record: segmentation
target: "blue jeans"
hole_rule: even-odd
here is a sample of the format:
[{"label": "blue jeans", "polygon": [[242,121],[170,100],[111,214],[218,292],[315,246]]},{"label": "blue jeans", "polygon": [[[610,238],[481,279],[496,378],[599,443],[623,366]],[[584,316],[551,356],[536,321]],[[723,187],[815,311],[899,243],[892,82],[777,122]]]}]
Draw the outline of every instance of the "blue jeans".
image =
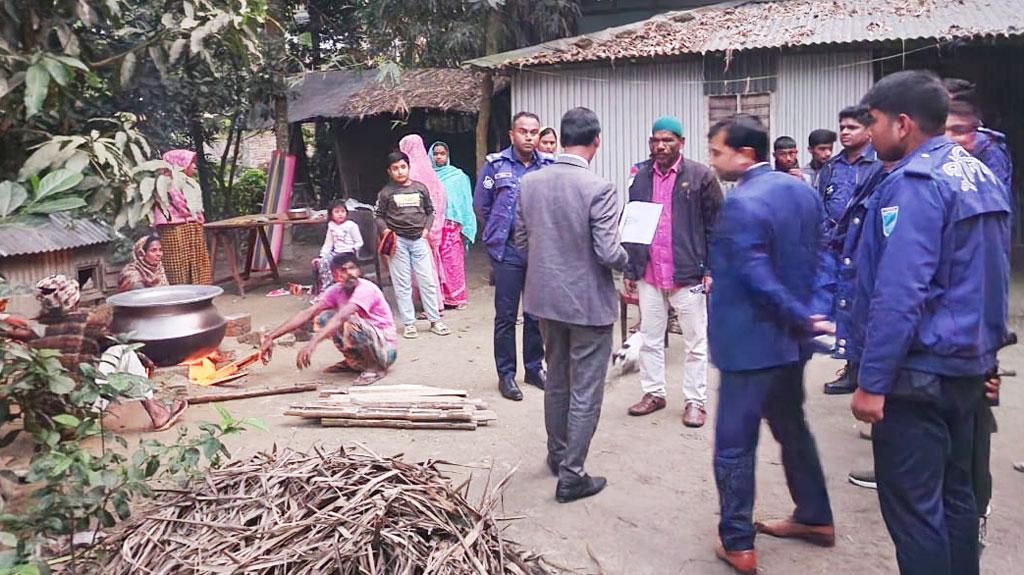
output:
[{"label": "blue jeans", "polygon": [[413,240],[397,236],[395,253],[390,259],[389,268],[396,297],[399,318],[404,326],[415,324],[415,309],[412,296],[412,283],[414,273],[417,282],[421,301],[424,311],[431,322],[439,321],[438,288],[436,281],[431,250],[427,240],[423,238]]},{"label": "blue jeans", "polygon": [[979,571],[978,540],[979,515],[972,486],[972,465],[975,416],[983,395],[983,378],[946,378],[918,372],[902,371],[899,377],[908,378],[917,397],[888,396],[884,408],[884,418],[872,427],[872,441],[879,500],[883,518],[895,545],[897,560],[901,575],[977,575]]},{"label": "blue jeans", "polygon": [[[521,297],[525,284],[526,264],[517,258],[509,258],[502,262],[491,260],[495,283],[494,355],[498,377],[515,376],[517,372],[516,345],[515,336]],[[536,317],[524,313],[523,342],[523,361],[527,372],[541,371],[544,352],[543,342]]]},{"label": "blue jeans", "polygon": [[715,433],[714,470],[720,501],[719,534],[725,548],[731,551],[753,549],[755,531],[752,521],[755,491],[755,475],[756,455],[761,419],[765,418],[774,437],[781,444],[782,462],[789,490],[796,507],[792,517],[798,522],[811,525],[831,525],[833,520],[824,478],[814,439],[807,424],[803,410],[804,394],[803,380],[804,364],[800,362],[766,369],[740,372],[722,371]]}]

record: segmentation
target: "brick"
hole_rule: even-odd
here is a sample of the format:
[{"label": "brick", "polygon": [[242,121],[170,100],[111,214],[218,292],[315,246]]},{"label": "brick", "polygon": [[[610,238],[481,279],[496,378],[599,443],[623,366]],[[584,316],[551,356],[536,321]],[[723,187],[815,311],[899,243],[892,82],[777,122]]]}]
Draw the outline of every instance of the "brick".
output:
[{"label": "brick", "polygon": [[235,337],[242,336],[251,332],[252,330],[252,324],[251,315],[247,313],[240,313],[227,316],[227,326],[226,335],[230,337]]}]

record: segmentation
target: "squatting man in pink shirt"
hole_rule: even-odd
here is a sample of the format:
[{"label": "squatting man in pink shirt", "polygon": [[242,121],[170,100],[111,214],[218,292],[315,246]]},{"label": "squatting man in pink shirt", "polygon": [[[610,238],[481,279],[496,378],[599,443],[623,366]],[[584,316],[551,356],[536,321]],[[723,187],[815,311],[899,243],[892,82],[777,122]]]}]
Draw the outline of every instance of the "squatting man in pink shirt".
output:
[{"label": "squatting man in pink shirt", "polygon": [[263,338],[260,349],[264,363],[269,362],[275,339],[309,324],[315,318],[319,329],[313,339],[298,352],[296,363],[299,370],[310,366],[312,354],[321,341],[330,337],[345,359],[324,370],[328,373],[352,372],[360,374],[354,385],[368,385],[385,376],[389,367],[394,363],[397,353],[397,335],[393,315],[382,292],[374,283],[363,278],[354,253],[344,252],[333,256],[330,263],[334,284],[323,293],[316,304],[297,313]]},{"label": "squatting man in pink shirt", "polygon": [[702,427],[706,419],[708,357],[707,350],[707,293],[711,286],[710,271],[707,264],[707,245],[724,196],[717,179],[707,166],[683,158],[682,151],[685,141],[682,122],[673,116],[665,116],[654,122],[649,142],[651,157],[632,167],[628,201],[652,202],[663,205],[653,241],[650,245],[623,243],[630,257],[625,274],[625,287],[629,292],[639,291],[642,344],[639,357],[642,399],[628,410],[631,415],[640,416],[649,414],[666,407],[665,334],[670,306],[677,311],[681,328],[684,359],[683,392],[685,403],[682,419],[687,427]]}]

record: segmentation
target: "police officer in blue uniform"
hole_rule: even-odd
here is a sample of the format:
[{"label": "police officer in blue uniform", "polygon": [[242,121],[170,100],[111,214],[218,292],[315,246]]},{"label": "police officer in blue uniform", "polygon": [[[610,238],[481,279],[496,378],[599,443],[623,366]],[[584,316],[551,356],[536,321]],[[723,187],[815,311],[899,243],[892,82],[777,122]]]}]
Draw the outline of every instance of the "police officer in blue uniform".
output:
[{"label": "police officer in blue uniform", "polygon": [[[1012,189],[1012,165],[1004,134],[982,127],[982,114],[973,102],[966,96],[950,90],[952,100],[945,128],[947,137],[959,144],[989,168],[1002,184],[1008,195],[1007,201],[1013,210],[1015,204]],[[990,401],[983,401],[976,415],[973,467],[973,482],[980,523],[979,543],[983,548],[986,543],[987,525],[992,494],[992,478],[990,469],[991,451],[991,435],[997,431],[997,425]],[[946,88],[950,89],[950,80],[946,81]]]},{"label": "police officer in blue uniform", "polygon": [[[811,353],[810,339],[817,333],[832,330],[811,310],[822,220],[821,200],[811,188],[788,174],[772,171],[768,158],[768,136],[764,127],[751,116],[741,115],[714,125],[710,133],[711,164],[722,179],[740,182],[726,197],[711,241],[709,253],[714,282],[709,298],[709,345],[711,358],[721,372],[715,435],[714,472],[720,500],[719,542],[715,554],[741,574],[758,570],[754,542],[756,531],[779,537],[799,538],[820,546],[834,546],[835,536],[829,499],[817,450],[804,413],[804,366]],[[786,479],[796,507],[791,518],[753,525],[756,448],[762,418],[766,419],[775,439],[780,443]]]},{"label": "police officer in blue uniform", "polygon": [[[497,153],[489,154],[479,176],[474,195],[474,207],[478,216],[483,222],[483,242],[491,259],[495,288],[494,355],[501,396],[517,402],[524,397],[515,380],[517,371],[515,331],[526,274],[526,254],[513,245],[513,230],[521,177],[554,162],[550,156],[540,154],[536,149],[541,123],[536,115],[528,112],[519,112],[514,116],[510,133],[511,146]],[[543,343],[536,318],[524,313],[523,346],[523,360],[525,367],[525,382],[544,389],[546,375],[542,364],[544,353]]]},{"label": "police officer in blue uniform", "polygon": [[[871,178],[882,169],[871,144],[868,129],[870,118],[866,110],[859,106],[850,106],[839,112],[839,138],[843,149],[823,166],[818,177],[818,191],[822,199],[826,214],[823,233],[824,251],[820,268],[814,311],[835,318],[838,331],[840,327],[839,317],[848,314],[851,297],[848,293],[840,296],[839,292],[849,290],[849,279],[845,282],[841,279],[839,262],[844,239],[839,227],[855,196],[864,189]],[[825,394],[838,394],[853,393],[856,387],[848,366],[841,368],[836,379],[825,384],[824,389]],[[849,361],[846,334],[838,335],[833,357]],[[853,227],[860,226],[860,217]],[[849,226],[851,220],[847,218],[845,226]],[[860,235],[854,233],[854,240]]]},{"label": "police officer in blue uniform", "polygon": [[869,201],[856,263],[857,277],[850,335],[860,349],[857,389],[850,406],[856,418],[872,424],[873,448],[881,512],[896,548],[897,561],[902,575],[978,575],[978,518],[971,480],[974,416],[983,397],[986,375],[996,366],[996,353],[1007,338],[1010,209],[1005,191],[990,169],[943,135],[950,96],[936,76],[924,71],[905,71],[883,78],[861,101],[870,109],[872,142],[881,161],[895,162]]}]

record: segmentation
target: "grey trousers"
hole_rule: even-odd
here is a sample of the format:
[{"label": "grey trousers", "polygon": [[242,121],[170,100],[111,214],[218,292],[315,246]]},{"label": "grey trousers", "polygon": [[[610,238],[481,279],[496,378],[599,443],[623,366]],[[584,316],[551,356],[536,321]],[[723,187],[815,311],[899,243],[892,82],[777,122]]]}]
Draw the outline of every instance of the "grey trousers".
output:
[{"label": "grey trousers", "polygon": [[603,400],[605,380],[612,349],[612,326],[583,326],[552,320],[540,319],[540,329],[544,342],[547,367],[547,381],[545,389],[545,420],[549,460],[559,464],[559,482],[573,483],[585,475],[584,465],[591,441],[599,420]]}]

